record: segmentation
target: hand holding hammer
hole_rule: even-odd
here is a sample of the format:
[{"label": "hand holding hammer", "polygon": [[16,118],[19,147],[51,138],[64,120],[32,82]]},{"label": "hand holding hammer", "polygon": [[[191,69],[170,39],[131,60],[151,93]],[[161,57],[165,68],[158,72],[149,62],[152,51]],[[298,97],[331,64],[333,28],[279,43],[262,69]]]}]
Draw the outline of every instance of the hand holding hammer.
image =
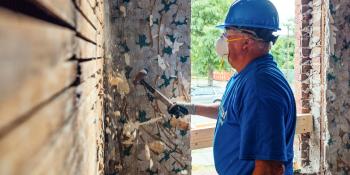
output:
[{"label": "hand holding hammer", "polygon": [[188,115],[188,109],[183,106],[182,106],[170,101],[166,96],[159,91],[154,88],[150,85],[144,80],[144,77],[146,77],[148,73],[147,69],[143,69],[137,73],[133,81],[134,85],[137,85],[138,83],[142,85],[157,99],[158,99],[167,107],[168,113],[176,116],[176,118],[183,117],[184,115]]}]

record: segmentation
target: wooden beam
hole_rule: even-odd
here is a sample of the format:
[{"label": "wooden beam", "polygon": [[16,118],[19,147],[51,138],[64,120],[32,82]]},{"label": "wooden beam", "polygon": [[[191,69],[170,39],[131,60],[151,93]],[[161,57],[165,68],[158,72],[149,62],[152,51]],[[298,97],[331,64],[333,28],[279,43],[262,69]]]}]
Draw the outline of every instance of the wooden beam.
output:
[{"label": "wooden beam", "polygon": [[[191,129],[191,148],[192,150],[210,147],[212,147],[215,128],[216,123],[205,123],[207,124],[203,124],[196,126],[197,127]],[[297,116],[296,129],[296,134],[301,134],[303,133],[312,132],[313,128],[312,114],[298,114]]]}]

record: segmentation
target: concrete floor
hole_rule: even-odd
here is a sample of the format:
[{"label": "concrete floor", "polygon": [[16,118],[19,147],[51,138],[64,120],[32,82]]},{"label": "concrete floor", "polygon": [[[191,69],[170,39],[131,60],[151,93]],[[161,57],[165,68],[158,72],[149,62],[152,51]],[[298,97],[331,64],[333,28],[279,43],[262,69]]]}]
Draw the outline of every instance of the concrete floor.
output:
[{"label": "concrete floor", "polygon": [[192,174],[195,175],[217,175],[214,164],[213,156],[213,152],[212,147],[208,148],[201,149],[195,150],[193,150],[191,154],[192,154]]},{"label": "concrete floor", "polygon": [[[211,146],[210,148],[206,148],[202,149],[194,150],[191,152],[192,158],[192,174],[195,175],[217,175],[217,173],[215,169],[213,155],[213,150]],[[191,126],[193,127],[198,124],[209,123],[216,122],[216,120],[196,115],[192,115],[194,116],[191,116]],[[197,85],[203,86],[207,85],[207,80],[203,79],[201,80],[197,79],[197,80],[193,79],[192,82],[193,85]],[[212,83],[216,86],[226,87],[227,82],[221,81],[215,81]],[[192,101],[192,103],[197,103],[194,101]]]}]

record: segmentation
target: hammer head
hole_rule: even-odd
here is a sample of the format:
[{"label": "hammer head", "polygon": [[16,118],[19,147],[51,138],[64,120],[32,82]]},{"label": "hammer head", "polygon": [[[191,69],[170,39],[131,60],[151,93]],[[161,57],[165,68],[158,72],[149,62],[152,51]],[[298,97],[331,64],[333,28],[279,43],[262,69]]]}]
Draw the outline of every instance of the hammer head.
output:
[{"label": "hammer head", "polygon": [[144,79],[144,77],[146,77],[148,73],[147,69],[143,69],[139,71],[136,75],[133,81],[133,84],[136,85],[138,84],[140,80]]}]

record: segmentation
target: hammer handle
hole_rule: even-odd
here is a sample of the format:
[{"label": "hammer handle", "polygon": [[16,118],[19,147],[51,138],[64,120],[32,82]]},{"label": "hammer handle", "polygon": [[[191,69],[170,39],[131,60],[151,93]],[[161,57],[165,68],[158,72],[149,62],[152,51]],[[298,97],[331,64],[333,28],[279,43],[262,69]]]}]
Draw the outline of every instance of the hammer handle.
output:
[{"label": "hammer handle", "polygon": [[141,84],[157,98],[167,106],[168,108],[174,105],[169,99],[160,92],[159,91],[155,89],[150,85],[142,79],[141,81],[140,79],[140,84]]}]

